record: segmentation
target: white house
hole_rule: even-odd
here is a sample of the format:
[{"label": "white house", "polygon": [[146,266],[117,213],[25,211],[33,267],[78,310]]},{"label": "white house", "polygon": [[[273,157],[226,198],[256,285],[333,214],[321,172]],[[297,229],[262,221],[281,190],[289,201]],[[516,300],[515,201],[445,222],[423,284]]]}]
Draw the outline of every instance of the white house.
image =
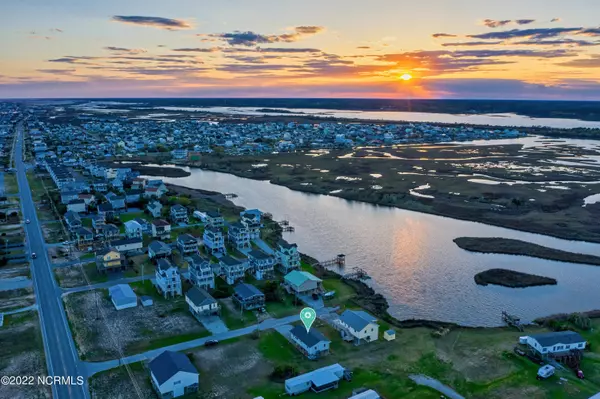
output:
[{"label": "white house", "polygon": [[370,342],[378,340],[379,325],[376,323],[377,319],[364,311],[346,310],[341,315],[338,322],[341,329],[341,334],[343,339],[349,341],[353,341],[356,346],[364,342]]},{"label": "white house", "polygon": [[584,350],[586,346],[586,341],[579,333],[571,331],[561,331],[532,335],[527,337],[527,345],[541,355],[554,354],[554,353],[567,352],[571,350]]},{"label": "white house", "polygon": [[185,354],[178,352],[165,351],[154,359],[149,363],[152,385],[158,394],[159,398],[174,398],[190,394],[194,392],[198,391],[199,381],[199,374],[197,370]]},{"label": "white house", "polygon": [[194,286],[185,293],[186,303],[188,303],[190,312],[197,318],[204,315],[211,315],[218,314],[220,307],[218,303],[208,292],[203,289],[196,286]]},{"label": "white house", "polygon": [[344,378],[346,373],[346,369],[338,363],[331,365],[285,380],[285,390],[290,395],[298,395],[309,390],[318,393],[331,389],[337,388],[340,380]]}]

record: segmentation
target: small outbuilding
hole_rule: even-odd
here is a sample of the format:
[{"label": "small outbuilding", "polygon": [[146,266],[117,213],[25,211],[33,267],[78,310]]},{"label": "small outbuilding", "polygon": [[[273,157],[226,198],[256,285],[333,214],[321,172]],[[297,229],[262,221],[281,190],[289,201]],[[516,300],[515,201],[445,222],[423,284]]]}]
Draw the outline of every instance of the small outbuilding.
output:
[{"label": "small outbuilding", "polygon": [[141,299],[141,302],[144,307],[151,306],[153,305],[153,301],[152,297],[148,296],[143,296],[139,299]]},{"label": "small outbuilding", "polygon": [[119,284],[109,288],[109,295],[113,304],[117,310],[122,310],[128,308],[137,307],[137,296],[128,284]]},{"label": "small outbuilding", "polygon": [[395,340],[396,336],[396,334],[395,330],[391,329],[386,331],[385,331],[383,336],[385,340],[390,341]]}]

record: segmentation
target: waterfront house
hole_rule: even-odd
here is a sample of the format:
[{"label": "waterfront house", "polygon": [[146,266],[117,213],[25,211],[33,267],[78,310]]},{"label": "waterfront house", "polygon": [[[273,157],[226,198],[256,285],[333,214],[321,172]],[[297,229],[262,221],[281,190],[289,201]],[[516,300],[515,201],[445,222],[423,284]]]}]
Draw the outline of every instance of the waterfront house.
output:
[{"label": "waterfront house", "polygon": [[212,226],[208,226],[205,230],[203,234],[203,241],[210,254],[223,254],[226,252],[223,232],[220,228]]},{"label": "waterfront house", "polygon": [[122,310],[128,308],[137,307],[137,296],[128,284],[118,284],[118,285],[112,286],[108,288],[109,294],[111,301],[117,310]]},{"label": "waterfront house", "polygon": [[198,242],[197,238],[189,234],[185,233],[186,234],[180,234],[177,239],[176,244],[181,254],[186,255],[196,253],[198,252]]},{"label": "waterfront house", "polygon": [[248,231],[249,236],[251,240],[260,239],[261,221],[261,215],[260,211],[256,210],[254,211],[245,211],[240,214],[240,223],[245,226]]},{"label": "waterfront house", "polygon": [[160,185],[152,186],[147,185],[145,189],[144,190],[143,196],[146,198],[159,198],[166,194],[168,191],[165,185],[161,183]]},{"label": "waterfront house", "polygon": [[170,212],[170,217],[172,222],[177,224],[182,223],[188,223],[188,213],[187,208],[179,204],[176,204],[171,207]]},{"label": "waterfront house", "polygon": [[186,303],[188,303],[190,312],[199,320],[201,316],[212,315],[219,314],[220,307],[217,301],[205,290],[196,286],[194,286],[185,293]]},{"label": "waterfront house", "polygon": [[234,288],[233,302],[237,304],[242,310],[251,310],[261,308],[265,306],[265,296],[259,289],[254,286],[250,284],[244,283],[238,283]]},{"label": "waterfront house", "polygon": [[583,351],[586,346],[586,341],[579,333],[571,331],[559,331],[532,335],[527,337],[526,341],[528,346],[536,353],[543,357],[569,352],[573,350],[578,350]]},{"label": "waterfront house", "polygon": [[366,312],[359,310],[345,310],[340,316],[338,323],[342,337],[345,341],[351,341],[356,345],[366,342],[376,341],[378,338],[379,326],[377,323],[377,319]]},{"label": "waterfront house", "polygon": [[211,226],[216,228],[220,228],[224,226],[224,219],[222,215],[218,212],[214,211],[208,211],[206,212],[205,213],[205,226]]},{"label": "waterfront house", "polygon": [[152,384],[159,398],[164,399],[169,399],[192,394],[198,391],[199,383],[199,374],[197,370],[186,355],[180,352],[164,351],[150,362],[149,366]]},{"label": "waterfront house", "polygon": [[142,238],[143,234],[143,230],[142,226],[136,221],[134,220],[130,220],[124,223],[125,229],[125,235],[129,238],[133,238],[135,237]]},{"label": "waterfront house", "polygon": [[72,232],[76,230],[81,227],[82,227],[82,222],[81,218],[78,213],[71,211],[67,211],[64,216],[65,222],[70,232],[71,231]]},{"label": "waterfront house", "polygon": [[275,249],[275,255],[277,259],[280,271],[284,274],[287,274],[292,271],[300,269],[301,260],[298,250],[297,244],[291,244],[286,241],[282,239],[279,240],[276,248]]},{"label": "waterfront house", "polygon": [[92,246],[94,242],[94,233],[89,229],[85,227],[79,227],[75,232],[77,242],[79,250],[83,250],[90,246]]},{"label": "waterfront house", "polygon": [[172,255],[172,251],[171,247],[167,244],[161,241],[152,241],[148,246],[148,251],[149,259],[155,259],[166,258]]},{"label": "waterfront house", "polygon": [[117,240],[110,242],[110,246],[113,247],[122,253],[126,254],[127,253],[140,252],[143,248],[143,241],[141,238],[137,238],[129,238]]},{"label": "waterfront house", "polygon": [[227,284],[232,285],[237,281],[244,278],[246,263],[239,260],[226,255],[219,258],[220,275],[222,275],[227,283]]},{"label": "waterfront house", "polygon": [[260,250],[253,250],[248,253],[249,267],[254,276],[257,280],[261,280],[269,278],[273,276],[274,272],[275,259],[274,256],[267,254]]},{"label": "waterfront house", "polygon": [[165,239],[169,239],[171,234],[171,227],[170,223],[163,219],[152,220],[152,237],[156,238]]},{"label": "waterfront house", "polygon": [[229,225],[228,230],[228,238],[229,242],[233,244],[237,250],[242,251],[246,250],[251,248],[251,242],[249,233],[247,228],[242,223],[238,222],[234,222]]},{"label": "waterfront house", "polygon": [[290,340],[298,349],[301,352],[309,359],[313,360],[329,354],[329,349],[331,341],[326,338],[323,334],[313,327],[308,330],[302,325],[295,325],[290,332]]},{"label": "waterfront house", "polygon": [[346,369],[337,363],[332,365],[321,368],[308,373],[285,380],[285,391],[290,395],[294,396],[310,390],[316,393],[323,392],[330,389],[336,389],[339,385],[339,381],[345,378],[347,374]]},{"label": "waterfront house", "polygon": [[147,204],[146,208],[151,215],[156,218],[160,217],[162,213],[162,204],[158,201],[151,201]]},{"label": "waterfront house", "polygon": [[208,289],[214,289],[215,287],[214,273],[211,266],[209,258],[196,254],[190,256],[185,258],[188,263],[189,277],[192,284],[201,288]]},{"label": "waterfront house", "polygon": [[110,247],[96,252],[95,254],[97,270],[102,273],[117,271],[125,269],[126,264],[125,262],[125,258],[115,247]]},{"label": "waterfront house", "polygon": [[157,290],[166,298],[173,297],[182,295],[182,285],[180,273],[178,267],[174,265],[167,259],[162,258],[157,261],[157,266],[155,274]]},{"label": "waterfront house", "polygon": [[293,293],[297,295],[310,295],[314,293],[318,294],[323,293],[322,280],[318,278],[310,273],[305,271],[293,270],[293,271],[284,276],[284,286],[289,293]]},{"label": "waterfront house", "polygon": [[73,199],[72,201],[71,199],[67,205],[67,210],[70,211],[77,213],[84,213],[87,211],[87,207],[84,200],[82,199]]},{"label": "waterfront house", "polygon": [[139,177],[137,177],[133,179],[132,183],[131,188],[135,190],[142,190],[145,188],[146,182],[147,180],[143,178]]}]

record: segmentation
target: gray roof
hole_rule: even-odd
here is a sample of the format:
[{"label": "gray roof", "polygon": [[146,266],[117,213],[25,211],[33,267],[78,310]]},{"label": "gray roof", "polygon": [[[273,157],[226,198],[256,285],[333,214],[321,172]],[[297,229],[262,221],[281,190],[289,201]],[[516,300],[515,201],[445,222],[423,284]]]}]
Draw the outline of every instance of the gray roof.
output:
[{"label": "gray roof", "polygon": [[289,332],[293,335],[299,340],[305,344],[308,348],[312,347],[323,341],[331,342],[323,334],[316,329],[312,328],[307,332],[306,327],[299,325],[297,325]]},{"label": "gray roof", "polygon": [[186,292],[186,297],[196,306],[203,306],[211,304],[217,301],[205,290],[194,285],[191,289]]},{"label": "gray roof", "polygon": [[236,259],[226,255],[220,258],[220,262],[221,262],[228,266],[236,266],[241,264],[242,262]]},{"label": "gray roof", "polygon": [[367,313],[363,311],[345,310],[340,317],[340,318],[345,324],[353,328],[354,330],[359,331],[363,330],[369,323],[377,321],[376,318]]},{"label": "gray roof", "polygon": [[100,211],[104,211],[104,212],[108,211],[112,211],[114,209],[111,203],[101,203],[103,204],[99,204],[97,208]]},{"label": "gray roof", "polygon": [[161,241],[153,241],[148,245],[148,249],[151,250],[156,253],[163,252],[171,252],[171,247],[167,244]]},{"label": "gray roof", "polygon": [[165,270],[167,270],[172,267],[176,267],[167,259],[162,258],[158,260],[157,265],[158,269],[162,271]]},{"label": "gray roof", "polygon": [[129,285],[125,284],[119,284],[109,288],[109,294],[111,298],[118,306],[130,303],[137,302],[137,297]]},{"label": "gray roof", "polygon": [[204,213],[211,218],[215,218],[222,217],[220,213],[216,211],[208,211]]},{"label": "gray roof", "polygon": [[149,365],[151,371],[160,386],[180,371],[197,374],[199,373],[185,354],[179,352],[165,351],[150,362]]},{"label": "gray roof", "polygon": [[180,234],[177,239],[178,242],[186,243],[186,242],[190,243],[193,242],[197,244],[197,238],[187,233],[183,233],[185,234]]},{"label": "gray roof", "polygon": [[283,248],[288,248],[288,249],[293,247],[297,247],[297,244],[291,244],[286,241],[287,240],[280,239],[278,242],[279,245]]},{"label": "gray roof", "polygon": [[200,265],[204,263],[209,263],[210,261],[210,259],[204,256],[197,254],[193,254],[187,257],[186,256],[186,260],[196,265]]},{"label": "gray roof", "polygon": [[264,295],[259,289],[252,285],[244,283],[239,283],[238,285],[234,287],[235,294],[242,299],[245,299],[250,298],[254,296],[264,296]]},{"label": "gray roof", "polygon": [[129,238],[112,241],[110,244],[112,246],[117,246],[131,244],[137,243],[141,243],[144,241],[140,238],[136,237],[132,238]]},{"label": "gray roof", "polygon": [[93,235],[93,233],[89,228],[83,227],[81,227],[76,230],[76,234],[80,235],[81,236]]},{"label": "gray roof", "polygon": [[179,204],[176,204],[171,207],[171,210],[178,211],[183,211],[187,212],[187,208]]},{"label": "gray roof", "polygon": [[261,260],[262,259],[268,259],[272,256],[260,250],[253,250],[248,253],[248,254],[250,257]]},{"label": "gray roof", "polygon": [[586,341],[579,333],[571,331],[562,331],[560,332],[554,332],[532,335],[529,336],[534,339],[543,347],[550,347],[556,344],[570,344],[586,342]]}]

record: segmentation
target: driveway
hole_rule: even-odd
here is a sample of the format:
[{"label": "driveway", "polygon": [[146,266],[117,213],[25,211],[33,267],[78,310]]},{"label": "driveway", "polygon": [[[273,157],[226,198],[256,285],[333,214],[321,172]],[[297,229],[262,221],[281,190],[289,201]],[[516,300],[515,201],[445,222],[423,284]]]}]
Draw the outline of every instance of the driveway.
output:
[{"label": "driveway", "polygon": [[215,315],[208,316],[201,316],[200,321],[205,328],[214,335],[224,333],[230,330],[227,327],[220,317]]},{"label": "driveway", "polygon": [[298,295],[298,297],[305,305],[314,309],[317,310],[325,307],[324,303],[321,297],[319,296],[317,300],[313,299],[311,295]]},{"label": "driveway", "polygon": [[430,377],[423,375],[410,375],[409,378],[419,385],[426,386],[436,390],[451,399],[466,399],[461,395],[459,394],[451,388],[445,385],[439,381]]},{"label": "driveway", "polygon": [[16,277],[0,279],[0,291],[6,291],[30,287],[34,283],[29,278],[22,276],[18,276],[20,277]]}]

